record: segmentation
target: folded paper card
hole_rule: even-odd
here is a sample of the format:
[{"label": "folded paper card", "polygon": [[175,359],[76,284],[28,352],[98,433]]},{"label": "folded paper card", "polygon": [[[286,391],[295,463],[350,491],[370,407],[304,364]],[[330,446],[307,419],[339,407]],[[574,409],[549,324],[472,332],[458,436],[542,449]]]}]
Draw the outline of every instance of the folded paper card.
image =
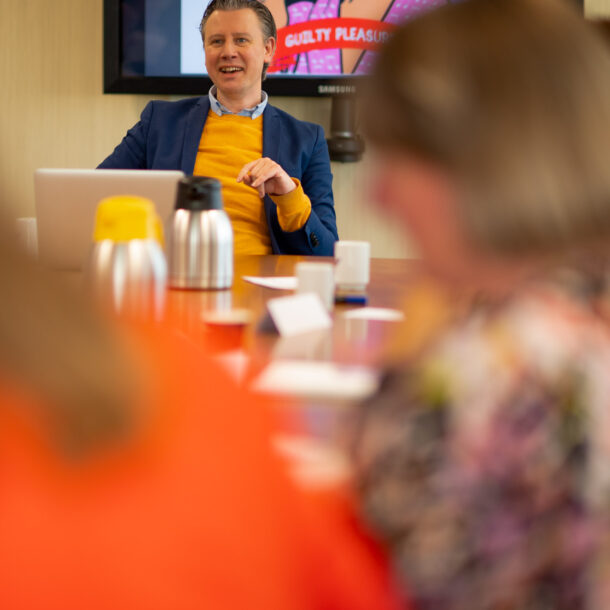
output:
[{"label": "folded paper card", "polygon": [[268,311],[277,331],[283,336],[292,336],[307,332],[329,328],[332,324],[331,318],[317,294],[313,293],[304,293],[291,296],[270,299],[267,303]]}]

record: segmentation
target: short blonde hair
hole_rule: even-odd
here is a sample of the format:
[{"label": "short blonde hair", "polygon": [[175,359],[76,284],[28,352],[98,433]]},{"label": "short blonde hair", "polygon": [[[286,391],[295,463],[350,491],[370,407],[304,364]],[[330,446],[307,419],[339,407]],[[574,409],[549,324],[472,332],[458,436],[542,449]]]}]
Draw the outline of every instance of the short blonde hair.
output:
[{"label": "short blonde hair", "polygon": [[369,137],[380,146],[401,150],[431,162],[448,171],[460,188],[460,211],[466,233],[479,246],[499,254],[551,251],[584,243],[610,241],[610,50],[603,38],[568,5],[558,0],[474,0],[437,9],[403,25],[383,48],[372,78],[364,116]]}]

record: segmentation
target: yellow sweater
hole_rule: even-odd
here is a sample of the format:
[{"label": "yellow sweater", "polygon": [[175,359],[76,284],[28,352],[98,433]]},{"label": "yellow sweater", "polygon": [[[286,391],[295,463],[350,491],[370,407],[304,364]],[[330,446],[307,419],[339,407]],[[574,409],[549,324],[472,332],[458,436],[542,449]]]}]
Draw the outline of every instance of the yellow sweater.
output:
[{"label": "yellow sweater", "polygon": [[[194,169],[194,175],[213,176],[221,181],[224,206],[232,222],[234,233],[234,254],[271,254],[271,242],[263,202],[255,189],[236,181],[238,174],[245,164],[258,159],[262,156],[262,136],[263,120],[262,116],[253,120],[249,117],[227,114],[220,117],[210,109],[200,141]],[[297,188],[286,195],[272,197],[278,208],[278,220],[283,231],[295,231],[301,228],[307,220],[311,211],[311,203],[296,179]]]}]

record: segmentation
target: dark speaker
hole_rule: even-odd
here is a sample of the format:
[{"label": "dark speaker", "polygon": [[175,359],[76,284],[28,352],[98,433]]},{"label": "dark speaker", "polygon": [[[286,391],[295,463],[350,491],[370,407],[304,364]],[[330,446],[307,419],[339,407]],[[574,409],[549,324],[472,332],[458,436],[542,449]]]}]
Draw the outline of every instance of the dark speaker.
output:
[{"label": "dark speaker", "polygon": [[365,149],[364,139],[357,133],[356,109],[357,107],[355,98],[350,96],[334,96],[332,100],[331,115],[330,136],[327,140],[329,151],[330,159],[334,161],[345,162],[356,162],[360,160]]}]

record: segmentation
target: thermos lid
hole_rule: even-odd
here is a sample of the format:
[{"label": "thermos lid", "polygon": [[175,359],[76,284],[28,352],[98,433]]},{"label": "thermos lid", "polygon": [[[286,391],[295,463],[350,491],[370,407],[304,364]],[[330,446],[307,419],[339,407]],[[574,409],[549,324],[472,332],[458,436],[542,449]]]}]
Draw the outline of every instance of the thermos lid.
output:
[{"label": "thermos lid", "polygon": [[97,242],[108,239],[117,242],[128,241],[134,239],[153,239],[163,245],[163,231],[161,223],[152,201],[144,197],[125,195],[107,197],[99,202],[96,212],[93,240]]},{"label": "thermos lid", "polygon": [[190,176],[179,181],[176,200],[175,209],[184,209],[194,211],[199,211],[215,209],[223,209],[220,181],[214,178],[199,176]]}]

